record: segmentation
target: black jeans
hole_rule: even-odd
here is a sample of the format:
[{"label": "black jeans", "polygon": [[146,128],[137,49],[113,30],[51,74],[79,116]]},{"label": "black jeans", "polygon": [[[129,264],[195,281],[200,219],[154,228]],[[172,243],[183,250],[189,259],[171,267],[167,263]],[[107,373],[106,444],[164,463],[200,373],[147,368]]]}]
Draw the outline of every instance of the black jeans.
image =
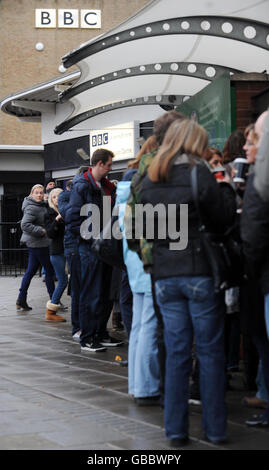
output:
[{"label": "black jeans", "polygon": [[78,252],[71,252],[66,254],[66,258],[68,265],[70,273],[71,297],[71,311],[72,331],[72,335],[80,330],[80,301],[79,303],[80,296],[81,274],[80,258]]},{"label": "black jeans", "polygon": [[121,279],[120,298],[120,308],[122,319],[129,339],[131,329],[133,312],[133,296],[129,283],[127,271],[122,270],[122,275]]}]

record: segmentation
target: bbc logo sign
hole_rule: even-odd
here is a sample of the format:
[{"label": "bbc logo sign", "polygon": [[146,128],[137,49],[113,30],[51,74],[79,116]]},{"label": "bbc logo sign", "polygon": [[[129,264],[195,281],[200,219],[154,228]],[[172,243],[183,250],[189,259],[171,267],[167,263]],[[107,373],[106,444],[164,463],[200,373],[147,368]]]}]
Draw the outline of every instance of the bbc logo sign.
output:
[{"label": "bbc logo sign", "polygon": [[109,144],[108,143],[108,132],[100,134],[92,135],[92,147],[100,146]]},{"label": "bbc logo sign", "polygon": [[[35,9],[35,28],[56,28],[58,25],[58,28],[74,28],[101,29],[101,10],[89,10],[81,9],[79,14],[79,9],[58,9],[58,16],[56,9]],[[79,18],[80,20],[80,27],[79,24]]]}]

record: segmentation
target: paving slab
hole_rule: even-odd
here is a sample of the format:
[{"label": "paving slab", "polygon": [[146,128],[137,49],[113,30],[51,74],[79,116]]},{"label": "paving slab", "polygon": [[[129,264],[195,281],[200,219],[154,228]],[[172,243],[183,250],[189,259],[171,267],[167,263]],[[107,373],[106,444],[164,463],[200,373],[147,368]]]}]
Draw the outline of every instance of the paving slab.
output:
[{"label": "paving slab", "polygon": [[[46,289],[40,277],[35,277],[30,286],[28,303],[34,308],[29,312],[16,312],[15,301],[21,278],[2,278],[0,280],[0,414],[0,450],[27,450],[140,451],[145,450],[171,452],[164,434],[163,417],[163,409],[159,407],[138,407],[132,397],[128,395],[128,368],[120,366],[115,360],[116,355],[120,355],[126,360],[128,356],[128,342],[125,332],[112,333],[125,341],[124,346],[108,349],[105,353],[93,354],[81,352],[79,344],[71,338],[70,297],[64,294],[63,303],[69,306],[69,310],[64,314],[67,320],[65,324],[50,324],[45,321]],[[212,450],[269,450],[269,429],[250,429],[243,423],[247,417],[256,411],[243,407],[241,403],[243,396],[248,394],[243,390],[242,371],[231,376],[234,390],[227,392],[228,422],[229,444],[217,448],[204,440],[203,432],[201,428],[202,406],[189,406],[190,436],[190,443],[188,447],[189,451]]]}]

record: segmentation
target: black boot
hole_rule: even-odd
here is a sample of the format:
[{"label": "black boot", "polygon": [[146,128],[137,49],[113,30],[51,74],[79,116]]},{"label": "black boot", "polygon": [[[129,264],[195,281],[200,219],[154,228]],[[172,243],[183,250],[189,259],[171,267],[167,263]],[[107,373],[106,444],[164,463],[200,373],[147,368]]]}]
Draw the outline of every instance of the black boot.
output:
[{"label": "black boot", "polygon": [[113,311],[112,316],[112,327],[114,331],[122,331],[124,330],[124,326],[122,322],[121,315],[121,314],[122,313]]},{"label": "black boot", "polygon": [[32,310],[32,306],[31,308],[27,303],[26,300],[22,300],[18,298],[16,302],[16,306],[17,310]]}]

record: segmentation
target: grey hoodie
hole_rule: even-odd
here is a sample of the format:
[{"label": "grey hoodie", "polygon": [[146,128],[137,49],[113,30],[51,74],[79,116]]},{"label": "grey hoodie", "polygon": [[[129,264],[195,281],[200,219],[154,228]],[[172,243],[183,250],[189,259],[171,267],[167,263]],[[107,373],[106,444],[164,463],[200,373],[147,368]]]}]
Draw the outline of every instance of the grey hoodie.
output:
[{"label": "grey hoodie", "polygon": [[255,163],[255,170],[254,185],[256,189],[260,196],[264,201],[269,202],[269,111],[264,123],[264,129]]},{"label": "grey hoodie", "polygon": [[21,228],[23,232],[21,239],[21,243],[25,243],[28,247],[34,248],[49,247],[50,242],[49,238],[44,233],[45,220],[47,213],[47,207],[46,203],[42,202],[36,202],[31,196],[27,196],[24,200],[22,205],[23,217],[21,221]]}]

